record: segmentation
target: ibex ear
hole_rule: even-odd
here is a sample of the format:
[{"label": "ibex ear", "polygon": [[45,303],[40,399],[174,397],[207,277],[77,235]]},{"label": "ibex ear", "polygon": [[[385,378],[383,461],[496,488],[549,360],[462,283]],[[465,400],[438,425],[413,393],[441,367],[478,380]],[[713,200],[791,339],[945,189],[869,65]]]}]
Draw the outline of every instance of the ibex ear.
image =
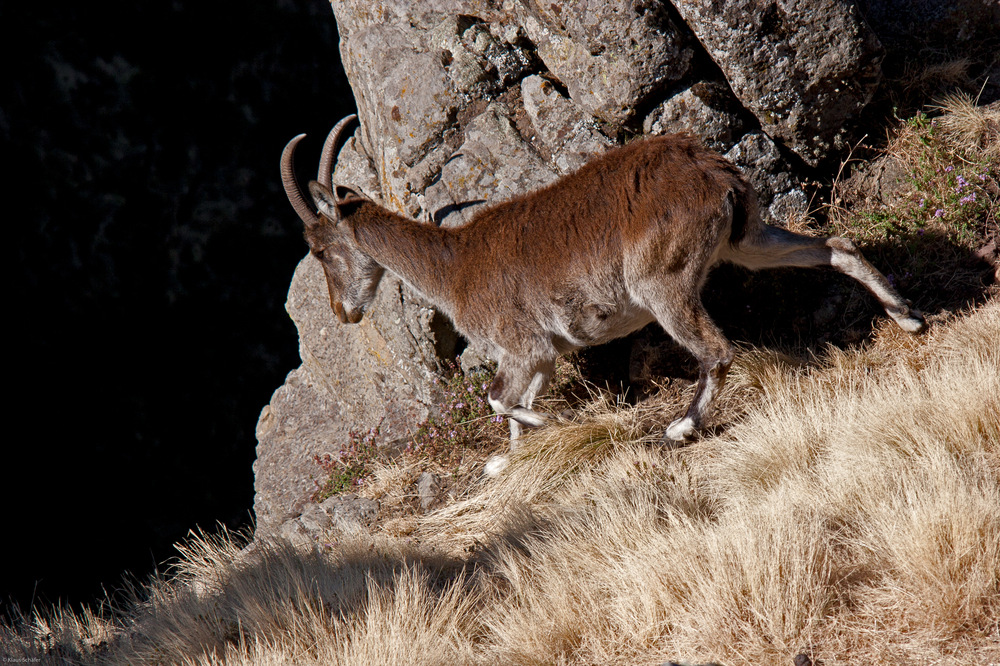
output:
[{"label": "ibex ear", "polygon": [[316,181],[309,182],[309,192],[318,211],[326,217],[336,223],[340,222],[340,213],[338,207],[338,203],[334,195],[329,188]]}]

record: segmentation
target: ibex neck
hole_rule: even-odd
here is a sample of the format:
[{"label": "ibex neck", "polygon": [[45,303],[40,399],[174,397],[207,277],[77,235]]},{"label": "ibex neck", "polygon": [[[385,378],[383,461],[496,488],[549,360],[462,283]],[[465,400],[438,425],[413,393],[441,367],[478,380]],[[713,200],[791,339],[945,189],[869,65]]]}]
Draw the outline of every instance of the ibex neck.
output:
[{"label": "ibex neck", "polygon": [[449,276],[456,261],[456,255],[452,235],[449,230],[414,221],[381,208],[373,204],[365,204],[349,218],[359,248],[377,262],[437,305],[444,306],[451,300]]}]

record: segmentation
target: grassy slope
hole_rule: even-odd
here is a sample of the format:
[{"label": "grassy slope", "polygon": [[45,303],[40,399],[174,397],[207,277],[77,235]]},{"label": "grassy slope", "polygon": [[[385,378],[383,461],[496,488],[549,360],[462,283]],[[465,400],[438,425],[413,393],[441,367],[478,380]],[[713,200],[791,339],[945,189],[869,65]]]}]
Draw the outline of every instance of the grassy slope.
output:
[{"label": "grassy slope", "polygon": [[[185,546],[171,581],[156,581],[145,593],[104,615],[55,609],[0,627],[0,655],[62,662],[253,664],[548,664],[659,663],[667,659],[732,664],[788,664],[802,652],[824,664],[1000,664],[1000,301],[995,294],[977,307],[957,314],[940,311],[929,334],[912,339],[884,322],[869,342],[848,350],[832,348],[806,364],[763,349],[740,352],[720,406],[728,427],[689,446],[665,449],[651,441],[685,398],[669,392],[630,408],[594,398],[579,418],[540,430],[528,438],[502,478],[454,488],[457,498],[431,513],[394,518],[376,534],[348,537],[327,553],[300,552],[285,544],[259,544],[242,554],[230,535],[197,538]],[[972,207],[943,154],[917,151],[924,192],[899,197],[890,214],[873,206],[832,221],[849,231],[902,243],[932,234],[967,252],[994,233],[995,210]],[[411,474],[398,461],[381,466],[368,490],[390,504],[405,494]],[[930,124],[910,124],[917,146],[937,145]],[[929,216],[918,213],[933,193],[935,207]],[[965,181],[985,168],[972,160]]]}]

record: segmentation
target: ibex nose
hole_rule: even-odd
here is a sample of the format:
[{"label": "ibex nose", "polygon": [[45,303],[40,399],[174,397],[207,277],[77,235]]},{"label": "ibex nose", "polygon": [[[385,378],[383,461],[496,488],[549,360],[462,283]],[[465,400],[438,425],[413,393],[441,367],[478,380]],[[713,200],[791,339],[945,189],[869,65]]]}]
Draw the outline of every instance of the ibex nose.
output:
[{"label": "ibex nose", "polygon": [[333,308],[338,317],[343,324],[355,324],[361,321],[363,317],[363,310],[359,309],[348,311],[344,306],[342,302],[333,302]]},{"label": "ibex nose", "polygon": [[341,302],[336,301],[332,303],[333,309],[336,314],[341,322],[342,323],[348,323],[348,317],[343,306]]}]

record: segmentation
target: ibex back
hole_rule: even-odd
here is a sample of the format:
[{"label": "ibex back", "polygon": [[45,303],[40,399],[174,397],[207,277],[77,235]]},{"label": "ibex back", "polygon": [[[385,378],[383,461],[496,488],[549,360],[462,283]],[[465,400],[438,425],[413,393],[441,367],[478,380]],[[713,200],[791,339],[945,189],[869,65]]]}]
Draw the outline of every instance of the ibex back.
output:
[{"label": "ibex back", "polygon": [[[323,151],[318,180],[308,185],[315,211],[301,192],[292,172],[294,151],[303,134],[288,143],[280,161],[285,192],[305,225],[305,237],[313,254],[323,265],[333,309],[344,324],[359,322],[387,269],[443,311],[468,340],[484,344],[499,365],[488,396],[495,411],[510,418],[513,449],[523,426],[541,426],[546,417],[532,410],[533,399],[549,384],[559,354],[625,336],[654,321],[698,359],[700,370],[695,396],[685,414],[666,427],[665,440],[684,440],[699,428],[723,383],[733,357],[733,347],[707,314],[699,296],[710,269],[722,260],[752,268],[829,266],[861,282],[904,330],[915,333],[925,329],[924,319],[845,238],[807,237],[762,223],[753,191],[734,165],[688,136],[675,135],[639,140],[604,154],[577,171],[541,189],[479,211],[465,227],[442,228],[401,217],[351,188],[332,183],[333,160],[341,134],[353,116],[347,117],[331,131]],[[499,471],[501,459],[487,471]]]}]

